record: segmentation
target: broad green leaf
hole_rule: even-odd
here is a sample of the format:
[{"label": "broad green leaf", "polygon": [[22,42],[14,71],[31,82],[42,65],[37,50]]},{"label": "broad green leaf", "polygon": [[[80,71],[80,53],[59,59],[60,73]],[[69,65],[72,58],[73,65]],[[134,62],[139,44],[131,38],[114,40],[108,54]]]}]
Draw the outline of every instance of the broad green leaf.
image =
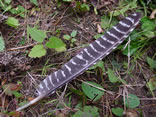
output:
[{"label": "broad green leaf", "polygon": [[151,68],[156,69],[156,61],[152,59],[149,57],[147,57],[147,62]]},{"label": "broad green leaf", "polygon": [[115,75],[113,70],[109,69],[108,68],[107,74],[108,72],[109,81],[113,83],[118,82],[119,81],[117,77]]},{"label": "broad green leaf", "polygon": [[35,45],[30,52],[28,56],[32,58],[37,58],[38,56],[38,58],[46,55],[46,50],[42,44],[37,44],[39,45]]},{"label": "broad green leaf", "polygon": [[119,108],[112,108],[112,113],[117,116],[122,116],[124,111],[123,109],[118,107]]},{"label": "broad green leaf", "polygon": [[36,5],[37,7],[38,5],[38,4],[37,0],[30,0],[30,2]]},{"label": "broad green leaf", "polygon": [[70,40],[71,36],[70,38],[70,35],[63,35],[63,38],[67,40]]},{"label": "broad green leaf", "polygon": [[10,26],[15,28],[19,26],[20,25],[18,20],[17,19],[13,17],[9,17],[6,22],[6,24],[8,24]]},{"label": "broad green leaf", "polygon": [[71,34],[71,37],[75,37],[77,34],[77,30],[73,30]]},{"label": "broad green leaf", "polygon": [[[133,94],[129,94],[127,97],[126,95],[125,102],[126,107],[131,108],[135,108],[139,106],[140,105],[140,101],[138,97],[137,96]],[[124,101],[124,98],[123,99]]]},{"label": "broad green leaf", "polygon": [[[103,88],[103,87],[99,85],[94,82],[87,81],[87,83],[91,84],[92,85],[96,87],[93,87],[85,83],[82,83],[81,85],[82,89],[86,96],[88,96],[88,98],[90,98],[92,100],[96,101],[100,99],[104,94],[104,92],[98,89],[99,88]],[[97,87],[98,87],[98,88],[94,88]]]},{"label": "broad green leaf", "polygon": [[5,48],[5,44],[2,36],[0,36],[0,51],[3,51]]},{"label": "broad green leaf", "polygon": [[46,44],[46,46],[49,48],[55,48],[53,49],[64,47],[66,46],[63,41],[59,38],[54,36],[52,36],[52,38],[51,36],[49,40]]},{"label": "broad green leaf", "polygon": [[89,106],[85,106],[82,112],[81,110],[80,110],[75,113],[72,117],[99,117],[100,116],[98,110],[98,108],[94,106],[95,107]]},{"label": "broad green leaf", "polygon": [[40,30],[35,27],[32,28],[28,26],[27,29],[28,33],[28,35],[29,33],[33,40],[34,40],[40,43],[44,42],[43,41],[47,36],[45,31],[41,30]]}]

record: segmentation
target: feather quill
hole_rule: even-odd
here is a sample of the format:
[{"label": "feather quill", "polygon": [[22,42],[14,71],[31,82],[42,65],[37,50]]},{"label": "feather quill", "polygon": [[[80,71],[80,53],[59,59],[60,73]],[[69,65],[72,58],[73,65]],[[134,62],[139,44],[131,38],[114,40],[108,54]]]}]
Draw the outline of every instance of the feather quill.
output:
[{"label": "feather quill", "polygon": [[78,54],[74,57],[68,62],[64,65],[63,65],[61,69],[49,75],[41,82],[36,90],[37,90],[38,94],[36,98],[27,104],[23,106],[18,108],[16,111],[20,111],[25,108],[35,103],[43,98],[48,95],[54,93],[57,89],[61,87],[67,83],[81,74],[85,71],[91,66],[93,65],[98,61],[102,59],[106,56],[120,44],[124,41],[124,39],[128,37],[128,35],[132,32],[139,22],[141,18],[141,14],[139,13],[133,13],[117,24],[108,31],[105,34],[85,48]]}]

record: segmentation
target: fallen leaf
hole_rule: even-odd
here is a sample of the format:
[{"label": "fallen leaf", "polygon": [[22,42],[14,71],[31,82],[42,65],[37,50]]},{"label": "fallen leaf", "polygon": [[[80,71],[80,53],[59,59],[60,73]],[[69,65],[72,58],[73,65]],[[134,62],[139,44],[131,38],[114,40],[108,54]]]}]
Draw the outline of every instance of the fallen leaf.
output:
[{"label": "fallen leaf", "polygon": [[98,23],[97,26],[97,31],[98,33],[102,33],[103,32],[102,28]]},{"label": "fallen leaf", "polygon": [[150,19],[154,19],[156,14],[156,9],[154,10],[153,10],[150,16]]}]

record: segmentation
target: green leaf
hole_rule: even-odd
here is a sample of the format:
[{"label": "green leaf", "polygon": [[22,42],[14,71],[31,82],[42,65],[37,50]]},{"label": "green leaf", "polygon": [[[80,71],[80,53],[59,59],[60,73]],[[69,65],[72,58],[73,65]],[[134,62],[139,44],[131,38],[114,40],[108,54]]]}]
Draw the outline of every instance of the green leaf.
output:
[{"label": "green leaf", "polygon": [[5,0],[5,3],[10,4],[12,0]]},{"label": "green leaf", "polygon": [[53,48],[53,49],[65,47],[66,46],[63,41],[59,38],[54,36],[52,36],[52,38],[51,36],[49,40],[46,44],[46,46],[49,48]]},{"label": "green leaf", "polygon": [[17,19],[13,17],[9,17],[6,22],[6,24],[8,24],[10,26],[15,28],[19,26],[20,25],[18,20]]},{"label": "green leaf", "polygon": [[[126,107],[131,108],[135,108],[139,106],[140,105],[140,101],[138,97],[136,95],[130,94],[127,96],[126,95],[125,102]],[[124,98],[123,99],[124,101]]]},{"label": "green leaf", "polygon": [[83,11],[89,11],[90,9],[89,5],[84,3],[82,5],[81,3],[81,7],[80,10]]},{"label": "green leaf", "polygon": [[46,55],[46,50],[42,44],[37,44],[39,45],[35,45],[30,52],[28,56],[32,58],[37,58],[38,56],[38,58]]},{"label": "green leaf", "polygon": [[104,29],[108,28],[110,24],[109,22],[109,18],[105,16],[102,16],[101,19],[101,27]]},{"label": "green leaf", "polygon": [[75,37],[77,34],[77,30],[73,30],[71,34],[71,37]]},{"label": "green leaf", "polygon": [[143,30],[147,31],[151,31],[155,29],[156,25],[154,22],[154,21],[151,20],[147,17],[143,17],[141,20],[142,23],[141,28]]},{"label": "green leaf", "polygon": [[94,106],[93,107],[91,106],[85,106],[82,112],[81,110],[80,110],[75,113],[72,117],[99,117],[100,116],[98,110],[98,108]]},{"label": "green leaf", "polygon": [[43,41],[47,36],[45,31],[41,30],[40,30],[35,27],[32,28],[28,26],[27,29],[28,34],[29,36],[29,33],[33,40],[34,40],[40,43],[44,42]]},{"label": "green leaf", "polygon": [[88,69],[90,70],[94,69],[98,67],[102,69],[103,72],[105,72],[104,63],[103,61],[100,61],[93,66]]},{"label": "green leaf", "polygon": [[25,104],[29,103],[29,102],[25,100],[26,101],[21,102],[18,104],[20,107],[25,105]]},{"label": "green leaf", "polygon": [[63,47],[56,48],[54,49],[58,52],[61,52],[66,51],[66,47],[65,46],[61,46]]},{"label": "green leaf", "polygon": [[4,90],[6,95],[12,96],[12,92],[10,88],[11,86],[11,84],[6,84],[2,86],[3,90]]},{"label": "green leaf", "polygon": [[103,34],[98,34],[94,35],[94,38],[96,39],[100,38]]},{"label": "green leaf", "polygon": [[10,10],[11,13],[13,14],[17,14],[24,18],[25,14],[23,13],[27,11],[23,6],[19,5],[17,7]]},{"label": "green leaf", "polygon": [[156,69],[156,61],[152,59],[149,57],[147,57],[147,62],[151,68]]},{"label": "green leaf", "polygon": [[0,36],[0,51],[3,51],[5,48],[5,44],[2,36]]},{"label": "green leaf", "polygon": [[119,108],[112,108],[112,113],[117,116],[122,116],[124,111],[123,109],[118,107]]},{"label": "green leaf", "polygon": [[[86,96],[88,96],[88,99],[89,97],[92,101],[94,98],[94,101],[96,101],[100,99],[104,94],[104,92],[96,88],[95,87],[101,88],[103,88],[103,87],[99,85],[94,82],[86,81],[88,82],[84,83],[81,84],[82,89]],[[85,84],[88,83],[95,86],[96,87],[89,86],[91,85]]]},{"label": "green leaf", "polygon": [[7,6],[3,12],[3,14],[11,9],[13,7],[10,5],[8,6]]},{"label": "green leaf", "polygon": [[15,97],[18,98],[22,97],[23,95],[20,93],[16,91],[14,91],[12,92]]},{"label": "green leaf", "polygon": [[70,38],[70,35],[63,35],[63,38],[67,40],[70,40],[71,36]]},{"label": "green leaf", "polygon": [[65,2],[72,2],[74,0],[62,0]]},{"label": "green leaf", "polygon": [[147,82],[147,85],[151,91],[155,90],[156,88],[156,79],[152,78],[148,81],[150,82]]},{"label": "green leaf", "polygon": [[30,2],[36,5],[37,7],[38,5],[38,4],[37,0],[30,0]]},{"label": "green leaf", "polygon": [[119,81],[117,77],[115,75],[113,70],[109,69],[108,68],[107,74],[108,72],[109,81],[113,83],[118,82]]}]

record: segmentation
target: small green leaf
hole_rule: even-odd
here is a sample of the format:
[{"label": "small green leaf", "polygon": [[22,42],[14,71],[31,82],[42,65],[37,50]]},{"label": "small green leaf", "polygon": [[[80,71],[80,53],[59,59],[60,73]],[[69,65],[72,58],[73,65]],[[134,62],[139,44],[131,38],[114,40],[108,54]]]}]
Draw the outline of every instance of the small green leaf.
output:
[{"label": "small green leaf", "polygon": [[100,116],[98,110],[98,108],[94,106],[95,107],[89,106],[85,106],[82,112],[81,110],[80,110],[75,113],[72,117],[99,117]]},{"label": "small green leaf", "polygon": [[38,30],[38,29],[34,27],[32,28],[28,26],[27,29],[28,33],[28,35],[29,33],[33,40],[34,40],[40,43],[42,43],[45,38],[47,37],[46,32],[42,30]]},{"label": "small green leaf", "polygon": [[100,38],[103,34],[98,34],[94,35],[94,38],[96,39]]},{"label": "small green leaf", "polygon": [[71,37],[75,37],[77,34],[77,30],[73,30],[71,34]]},{"label": "small green leaf", "polygon": [[37,7],[38,5],[38,4],[37,0],[30,0],[30,2],[36,5]]},{"label": "small green leaf", "polygon": [[11,84],[5,84],[7,85],[3,85],[2,87],[5,92],[6,95],[12,96],[13,93],[12,92],[10,88],[11,86]]},{"label": "small green leaf", "polygon": [[0,51],[3,51],[5,48],[5,44],[2,36],[0,36]]},{"label": "small green leaf", "polygon": [[100,61],[93,66],[88,69],[90,70],[94,69],[98,67],[102,69],[103,72],[105,72],[104,63],[103,61]]},{"label": "small green leaf", "polygon": [[10,4],[12,0],[5,0],[5,3]]},{"label": "small green leaf", "polygon": [[55,48],[53,49],[64,47],[66,46],[63,41],[59,38],[54,36],[52,36],[52,38],[51,36],[49,40],[46,44],[46,46],[49,48]]},{"label": "small green leaf", "polygon": [[26,101],[21,102],[18,104],[20,107],[25,105],[25,104],[29,103],[29,102],[25,100]]},{"label": "small green leaf", "polygon": [[22,97],[23,95],[20,93],[16,91],[14,91],[12,92],[15,97],[18,98]]},{"label": "small green leaf", "polygon": [[99,85],[94,82],[87,81],[87,83],[91,84],[91,85],[95,86],[95,87],[93,87],[85,83],[82,83],[81,85],[82,89],[86,96],[89,96],[87,97],[93,100],[94,98],[94,101],[99,100],[102,96],[103,94],[104,96],[104,92],[96,88],[94,88],[96,87],[100,88],[104,88],[103,87]]},{"label": "small green leaf", "polygon": [[38,56],[38,58],[46,55],[46,50],[42,44],[37,44],[39,45],[35,45],[30,52],[28,56],[32,58],[37,58]]},{"label": "small green leaf", "polygon": [[[140,105],[140,101],[138,97],[136,95],[130,94],[127,96],[126,95],[125,102],[126,107],[131,108],[135,108],[139,106]],[[123,99],[124,101],[124,98]]]},{"label": "small green leaf", "polygon": [[89,11],[90,9],[89,5],[84,3],[82,5],[81,3],[81,7],[80,10],[83,11]]},{"label": "small green leaf", "polygon": [[118,116],[122,116],[124,111],[123,109],[118,107],[119,108],[112,108],[112,111],[114,115]]},{"label": "small green leaf", "polygon": [[18,20],[17,19],[13,17],[9,17],[6,22],[6,24],[8,24],[10,26],[15,28],[19,26],[20,25]]},{"label": "small green leaf", "polygon": [[63,35],[63,38],[67,40],[70,40],[71,37],[68,35]]},{"label": "small green leaf", "polygon": [[147,62],[151,68],[156,69],[156,61],[152,59],[149,57],[147,57]]},{"label": "small green leaf", "polygon": [[113,83],[118,82],[119,81],[117,77],[115,75],[113,70],[109,69],[108,68],[107,74],[108,72],[109,81]]},{"label": "small green leaf", "polygon": [[152,78],[148,81],[150,82],[147,82],[147,85],[151,91],[155,90],[156,88],[156,79]]}]

